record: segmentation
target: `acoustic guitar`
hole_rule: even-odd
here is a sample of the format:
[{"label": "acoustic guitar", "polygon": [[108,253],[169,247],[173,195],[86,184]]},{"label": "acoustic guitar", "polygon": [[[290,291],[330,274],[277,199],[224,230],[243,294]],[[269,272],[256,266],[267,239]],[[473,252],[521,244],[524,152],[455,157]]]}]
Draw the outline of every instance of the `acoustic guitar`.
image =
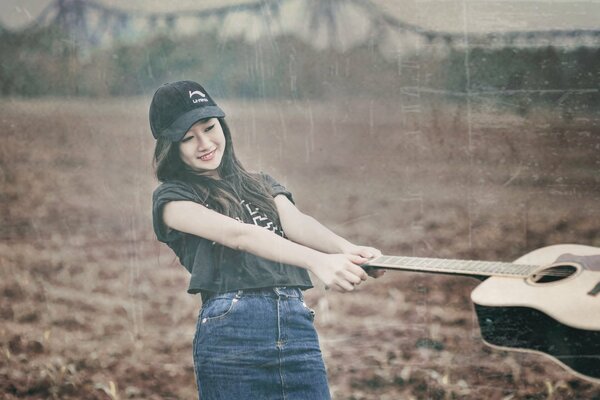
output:
[{"label": "acoustic guitar", "polygon": [[573,244],[563,244],[541,248],[526,254],[512,263],[389,256],[379,256],[362,267],[459,275],[485,279],[471,293],[483,340],[489,346],[500,349],[540,353],[549,357],[567,370],[584,379],[600,385],[600,248]]}]

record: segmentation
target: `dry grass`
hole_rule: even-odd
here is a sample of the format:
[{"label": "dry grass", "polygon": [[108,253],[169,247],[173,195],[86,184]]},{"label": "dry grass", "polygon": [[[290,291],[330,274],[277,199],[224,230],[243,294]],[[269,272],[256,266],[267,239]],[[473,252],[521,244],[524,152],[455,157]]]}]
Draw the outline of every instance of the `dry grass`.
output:
[{"label": "dry grass", "polygon": [[[0,392],[4,398],[59,399],[188,399],[196,396],[190,347],[200,301],[185,293],[188,276],[167,247],[156,242],[151,228],[150,195],[155,184],[150,164],[153,142],[147,126],[146,99],[103,100],[4,100],[0,106],[3,139],[0,149],[0,264]],[[229,115],[237,151],[249,169],[266,170],[293,190],[298,206],[352,241],[380,247],[385,253],[437,257],[510,260],[546,244],[570,242],[600,246],[600,133],[598,116],[581,116],[566,122],[548,112],[538,112],[525,118],[478,106],[467,121],[465,106],[440,104],[423,109],[419,121],[421,133],[410,134],[397,104],[356,100],[352,102],[316,103],[230,101],[223,104]],[[317,313],[316,321],[335,399],[480,399],[541,399],[600,398],[600,388],[570,375],[541,357],[488,350],[481,342],[468,295],[477,283],[468,279],[389,272],[381,279],[367,282],[357,292],[345,295],[323,291],[319,284],[306,297]]]}]

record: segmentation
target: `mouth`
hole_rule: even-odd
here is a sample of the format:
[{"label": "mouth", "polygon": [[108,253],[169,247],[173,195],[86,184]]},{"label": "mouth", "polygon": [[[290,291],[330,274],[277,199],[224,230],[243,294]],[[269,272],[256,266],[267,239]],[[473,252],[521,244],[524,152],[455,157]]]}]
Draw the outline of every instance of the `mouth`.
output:
[{"label": "mouth", "polygon": [[209,161],[213,159],[216,151],[216,148],[210,152],[203,155],[197,158],[203,161]]}]

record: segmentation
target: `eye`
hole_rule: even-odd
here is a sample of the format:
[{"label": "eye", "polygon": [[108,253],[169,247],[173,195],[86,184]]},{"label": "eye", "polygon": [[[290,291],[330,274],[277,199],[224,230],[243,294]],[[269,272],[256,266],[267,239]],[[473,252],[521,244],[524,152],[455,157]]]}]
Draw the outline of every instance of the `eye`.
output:
[{"label": "eye", "polygon": [[188,136],[181,140],[181,142],[186,142],[192,139],[194,137],[192,136]]},{"label": "eye", "polygon": [[214,124],[210,126],[205,129],[205,132],[211,131],[214,127],[216,125]]}]

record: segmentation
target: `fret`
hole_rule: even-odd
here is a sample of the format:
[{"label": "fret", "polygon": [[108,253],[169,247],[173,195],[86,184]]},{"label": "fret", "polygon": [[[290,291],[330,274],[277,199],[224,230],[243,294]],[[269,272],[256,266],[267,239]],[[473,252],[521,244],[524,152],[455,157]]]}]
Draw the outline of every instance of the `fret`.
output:
[{"label": "fret", "polygon": [[400,265],[404,265],[408,264],[407,257],[392,257],[392,258],[388,263],[391,265],[395,266]]},{"label": "fret", "polygon": [[396,257],[392,256],[382,256],[384,257],[380,257],[372,261],[375,261],[387,264],[391,264]]},{"label": "fret", "polygon": [[494,263],[494,272],[497,273],[504,273],[508,272],[510,273],[513,268],[508,267],[506,264],[502,263]]},{"label": "fret", "polygon": [[526,266],[520,265],[514,265],[512,269],[506,268],[508,272],[516,274],[522,274],[526,273],[528,269]]},{"label": "fret", "polygon": [[406,262],[402,260],[406,257],[394,257],[388,262],[392,265],[401,265],[405,263]]},{"label": "fret", "polygon": [[457,263],[457,268],[460,268],[462,271],[467,272],[471,272],[472,270],[472,262],[463,260],[457,260],[456,265]]},{"label": "fret", "polygon": [[503,273],[506,269],[506,267],[500,263],[494,262],[491,263],[491,268],[490,272],[495,273]]},{"label": "fret", "polygon": [[507,271],[506,267],[500,264],[496,263],[494,263],[490,271],[491,274],[504,274],[508,272],[510,273],[510,271]]},{"label": "fret", "polygon": [[518,272],[523,270],[523,269],[518,267],[517,265],[511,264],[504,264],[501,272],[506,273],[514,274],[517,273],[517,274],[522,272]]},{"label": "fret", "polygon": [[414,264],[414,263],[416,259],[413,257],[404,257],[404,264],[406,265],[410,265]]},{"label": "fret", "polygon": [[469,264],[471,271],[481,272],[480,271],[480,267],[481,263],[477,261],[471,261],[473,262],[469,262]]},{"label": "fret", "polygon": [[470,267],[471,271],[475,272],[482,273],[487,276],[487,273],[491,267],[488,263],[480,261],[474,261],[470,263]]},{"label": "fret", "polygon": [[438,267],[443,269],[446,270],[455,270],[455,269],[450,267],[448,259],[440,259],[440,263],[439,263]]},{"label": "fret", "polygon": [[525,270],[521,269],[515,269],[517,270],[509,271],[504,272],[507,274],[518,276],[522,276],[524,277],[528,275],[528,274]]},{"label": "fret", "polygon": [[523,265],[520,269],[520,273],[523,275],[527,275],[531,274],[534,270],[538,268],[538,266],[528,265]]},{"label": "fret", "polygon": [[488,268],[489,270],[489,266],[488,264],[484,262],[479,261],[474,264],[474,269],[479,272],[487,272]]},{"label": "fret", "polygon": [[490,272],[492,266],[490,265],[486,262],[478,262],[479,265],[478,268],[481,272]]},{"label": "fret", "polygon": [[417,259],[415,264],[412,265],[419,268],[422,264],[426,263],[427,258],[420,258],[422,259]]},{"label": "fret", "polygon": [[537,268],[537,266],[523,265],[522,268],[522,272],[527,274],[528,276],[532,271]]},{"label": "fret", "polygon": [[410,266],[413,262],[413,258],[408,257],[404,257],[401,263],[400,264],[404,266]]},{"label": "fret", "polygon": [[442,260],[440,259],[429,259],[431,260],[429,264],[431,268],[438,268]]},{"label": "fret", "polygon": [[474,261],[465,261],[464,264],[463,268],[468,271],[473,271],[475,269],[474,266],[476,262]]},{"label": "fret", "polygon": [[491,272],[493,269],[493,264],[492,264],[488,262],[482,262],[484,261],[480,262],[480,266],[479,267],[480,271],[485,272]]},{"label": "fret", "polygon": [[428,265],[429,268],[433,268],[437,269],[439,265],[439,259],[431,259],[430,257]]},{"label": "fret", "polygon": [[494,264],[489,262],[481,262],[480,265],[479,269],[481,272],[488,273],[492,273],[494,270]]},{"label": "fret", "polygon": [[409,261],[407,257],[398,257],[397,260],[395,260],[394,264],[399,265],[405,265],[409,263]]},{"label": "fret", "polygon": [[504,263],[504,269],[508,271],[515,272],[520,271],[525,272],[525,269],[521,266],[515,265],[517,264]]},{"label": "fret", "polygon": [[447,267],[450,269],[458,269],[462,270],[460,263],[456,260],[447,260]]},{"label": "fret", "polygon": [[512,264],[507,264],[499,263],[500,267],[498,272],[501,273],[505,273],[512,274],[514,273],[519,269],[515,267],[517,266]]},{"label": "fret", "polygon": [[428,265],[431,267],[437,267],[437,266],[439,263],[439,259],[431,258],[427,259],[429,260]]},{"label": "fret", "polygon": [[464,262],[460,260],[451,260],[448,267],[456,270],[467,271],[466,267]]},{"label": "fret", "polygon": [[404,263],[403,262],[404,266],[414,266],[416,262],[417,261],[413,258],[411,258],[407,257]]},{"label": "fret", "polygon": [[502,273],[504,269],[504,268],[500,263],[494,262],[490,262],[489,265],[489,272],[492,273]]}]

